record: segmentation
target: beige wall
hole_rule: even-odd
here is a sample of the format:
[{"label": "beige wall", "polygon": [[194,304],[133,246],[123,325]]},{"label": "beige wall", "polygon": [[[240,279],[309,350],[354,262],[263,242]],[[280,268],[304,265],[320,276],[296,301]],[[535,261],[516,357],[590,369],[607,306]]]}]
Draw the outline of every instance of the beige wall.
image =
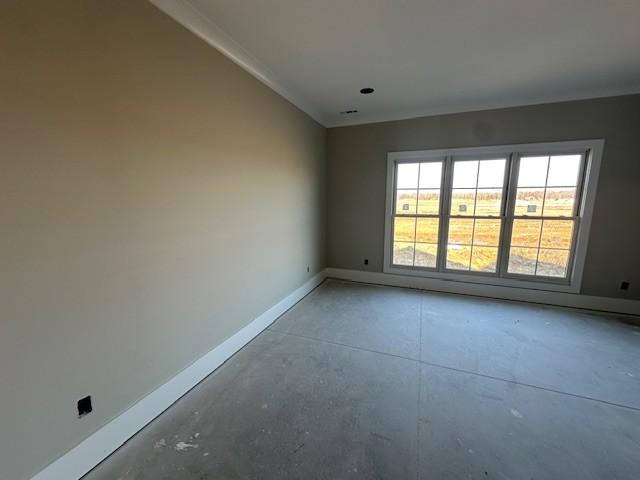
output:
[{"label": "beige wall", "polygon": [[[328,265],[332,267],[382,272],[387,151],[396,151],[602,138],[606,139],[583,280],[582,294],[640,299],[640,204],[637,199],[640,186],[640,95],[446,115],[333,129],[328,129]],[[631,290],[627,292],[618,289],[621,280],[631,281]],[[363,258],[369,258],[369,266],[363,264]]]},{"label": "beige wall", "polygon": [[[325,129],[144,0],[74,1],[3,1],[0,19],[0,451],[0,479],[19,480],[32,475],[227,338],[324,267],[324,215]],[[94,413],[78,420],[75,401],[89,393],[94,399]]]}]

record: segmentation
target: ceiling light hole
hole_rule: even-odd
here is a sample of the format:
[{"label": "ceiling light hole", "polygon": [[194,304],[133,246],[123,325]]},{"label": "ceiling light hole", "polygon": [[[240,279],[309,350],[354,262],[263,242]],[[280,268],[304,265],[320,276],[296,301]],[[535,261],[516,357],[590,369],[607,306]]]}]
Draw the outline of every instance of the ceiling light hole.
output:
[{"label": "ceiling light hole", "polygon": [[360,90],[360,93],[365,95],[373,93],[375,90],[373,88],[367,87]]}]

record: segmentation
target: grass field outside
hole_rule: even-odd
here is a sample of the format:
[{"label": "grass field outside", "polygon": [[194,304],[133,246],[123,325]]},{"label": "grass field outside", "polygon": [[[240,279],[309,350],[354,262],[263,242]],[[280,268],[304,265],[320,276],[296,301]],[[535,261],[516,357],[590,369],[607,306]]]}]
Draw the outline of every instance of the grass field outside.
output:
[{"label": "grass field outside", "polygon": [[[532,218],[518,218],[514,220],[510,244],[509,273],[558,277],[565,277],[573,235],[574,220],[565,218],[540,219],[541,212],[552,217],[573,216],[575,189],[548,189],[545,195],[544,189],[518,189],[515,209],[516,215],[528,215]],[[471,191],[457,192],[452,192],[451,214],[457,216],[450,218],[447,239],[446,264],[448,269],[487,272],[495,272],[502,221],[499,217],[502,201],[500,191]],[[428,217],[396,216],[394,222],[394,239],[393,264],[435,268],[438,249],[439,217]],[[411,190],[399,190],[397,194],[396,215],[437,215],[440,207],[440,192]],[[486,216],[494,215],[499,218],[480,219],[473,218],[474,214]]]}]

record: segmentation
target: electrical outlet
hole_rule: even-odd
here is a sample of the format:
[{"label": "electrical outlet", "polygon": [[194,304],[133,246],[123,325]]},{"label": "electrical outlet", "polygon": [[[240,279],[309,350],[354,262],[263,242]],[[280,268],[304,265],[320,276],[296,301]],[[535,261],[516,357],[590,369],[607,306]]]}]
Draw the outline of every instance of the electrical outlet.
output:
[{"label": "electrical outlet", "polygon": [[364,265],[368,265],[369,264],[369,260],[368,259],[364,259]]},{"label": "electrical outlet", "polygon": [[310,266],[307,266],[307,272],[310,272]]},{"label": "electrical outlet", "polygon": [[630,283],[627,281],[622,281],[620,284],[620,290],[629,290],[630,286]]},{"label": "electrical outlet", "polygon": [[92,412],[92,403],[91,396],[88,396],[78,400],[77,405],[78,412],[79,418],[83,417]]}]

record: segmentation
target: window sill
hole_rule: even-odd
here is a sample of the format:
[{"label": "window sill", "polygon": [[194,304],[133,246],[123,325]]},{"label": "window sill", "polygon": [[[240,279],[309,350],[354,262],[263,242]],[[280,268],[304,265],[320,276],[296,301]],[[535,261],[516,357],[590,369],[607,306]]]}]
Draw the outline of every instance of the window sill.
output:
[{"label": "window sill", "polygon": [[492,275],[489,275],[448,272],[441,272],[394,266],[385,266],[382,272],[391,274],[411,276],[456,282],[487,285],[545,291],[568,293],[580,293],[580,285],[575,282],[571,284],[565,283],[561,280],[557,282],[536,280],[527,280],[515,278],[500,277]]}]

